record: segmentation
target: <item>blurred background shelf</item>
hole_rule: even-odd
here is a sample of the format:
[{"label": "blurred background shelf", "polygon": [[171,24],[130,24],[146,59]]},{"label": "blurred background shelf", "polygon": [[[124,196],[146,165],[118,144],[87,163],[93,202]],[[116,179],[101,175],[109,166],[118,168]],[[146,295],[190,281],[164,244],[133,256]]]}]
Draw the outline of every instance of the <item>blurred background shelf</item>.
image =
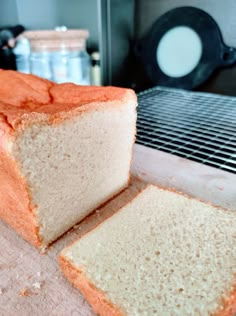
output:
[{"label": "blurred background shelf", "polygon": [[[153,23],[162,15],[171,9],[182,6],[194,6],[203,10],[210,14],[217,22],[221,30],[225,43],[230,46],[236,47],[236,24],[235,20],[236,8],[236,2],[232,0],[219,1],[211,0],[121,0],[43,0],[39,1],[35,0],[2,0],[0,3],[0,26],[22,24],[27,29],[52,29],[59,25],[65,25],[69,28],[85,28],[89,30],[90,34],[88,41],[88,51],[100,50],[101,59],[101,66],[102,70],[103,84],[107,85],[109,84],[133,88],[137,91],[141,91],[148,88],[153,87],[144,71],[143,67],[136,59],[133,52],[135,43],[143,37],[150,28]],[[213,92],[229,95],[236,95],[236,67],[218,70],[213,77],[197,90]]]}]

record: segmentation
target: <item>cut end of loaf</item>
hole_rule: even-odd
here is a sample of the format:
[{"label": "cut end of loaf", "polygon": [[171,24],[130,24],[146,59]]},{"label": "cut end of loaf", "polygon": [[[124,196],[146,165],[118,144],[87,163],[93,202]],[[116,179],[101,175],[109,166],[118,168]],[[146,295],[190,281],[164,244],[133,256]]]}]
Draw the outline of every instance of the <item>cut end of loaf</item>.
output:
[{"label": "cut end of loaf", "polygon": [[[124,315],[198,315],[234,315],[225,311],[234,311],[236,300],[232,289],[236,282],[235,277],[235,269],[236,255],[235,247],[236,225],[236,213],[225,211],[173,192],[159,189],[153,186],[149,186],[132,201],[110,218],[62,252],[60,258],[62,270],[70,281],[80,289],[93,307],[93,302],[90,294],[83,290],[85,283],[92,284],[96,290],[93,295],[99,297],[101,292],[105,300]],[[96,304],[96,312],[103,316],[103,307]],[[83,283],[77,276],[83,274]]]},{"label": "cut end of loaf", "polygon": [[[54,241],[95,209],[117,194],[127,186],[129,181],[133,146],[135,138],[136,113],[137,99],[132,90],[113,87],[83,87],[68,83],[59,85],[31,75],[26,75],[11,71],[0,70],[0,94],[1,98],[0,107],[0,217],[19,232],[26,239],[35,245],[45,247]],[[15,90],[13,94],[9,92],[9,81],[11,81],[11,90]]]}]

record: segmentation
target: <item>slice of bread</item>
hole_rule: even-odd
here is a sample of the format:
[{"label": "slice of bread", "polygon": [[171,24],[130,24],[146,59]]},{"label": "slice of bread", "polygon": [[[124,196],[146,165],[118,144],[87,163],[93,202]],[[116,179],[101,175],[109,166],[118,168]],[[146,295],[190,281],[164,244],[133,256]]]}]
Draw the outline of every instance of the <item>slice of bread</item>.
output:
[{"label": "slice of bread", "polygon": [[135,139],[136,111],[137,100],[135,94],[132,90],[113,87],[99,87],[79,86],[69,83],[60,85],[31,75],[22,74],[12,71],[6,71],[0,70],[0,218],[7,222],[27,240],[39,247],[43,247],[49,244],[81,220],[93,210],[125,188],[129,182],[133,143]]},{"label": "slice of bread", "polygon": [[133,200],[104,222],[62,251],[59,258],[61,268],[67,278],[81,291],[93,308],[96,313],[102,316],[137,316],[146,316],[157,315],[174,316],[201,315],[236,316],[236,213],[217,208],[174,192],[160,189],[154,186],[150,185],[139,194]]}]

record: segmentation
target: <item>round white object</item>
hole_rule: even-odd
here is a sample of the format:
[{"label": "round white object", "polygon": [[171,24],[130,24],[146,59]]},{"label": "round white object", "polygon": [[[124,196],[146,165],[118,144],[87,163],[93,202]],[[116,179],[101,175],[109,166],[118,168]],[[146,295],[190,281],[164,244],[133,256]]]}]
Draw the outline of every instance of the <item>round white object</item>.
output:
[{"label": "round white object", "polygon": [[199,36],[194,30],[189,27],[183,26],[179,26],[171,29],[163,35],[161,39],[157,48],[156,55],[157,61],[160,68],[163,73],[170,77],[176,77],[174,78],[182,77],[189,74],[198,64],[201,58],[202,54],[202,44],[201,40]]}]

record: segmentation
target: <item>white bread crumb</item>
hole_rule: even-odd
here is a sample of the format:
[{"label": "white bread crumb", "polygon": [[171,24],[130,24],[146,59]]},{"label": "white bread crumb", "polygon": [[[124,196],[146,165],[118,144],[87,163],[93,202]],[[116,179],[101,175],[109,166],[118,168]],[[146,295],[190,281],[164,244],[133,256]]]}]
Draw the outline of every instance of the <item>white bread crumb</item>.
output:
[{"label": "white bread crumb", "polygon": [[[139,316],[162,315],[211,315],[222,308],[222,298],[229,297],[233,287],[236,257],[236,213],[224,210],[167,190],[163,190],[153,186],[149,186],[133,200],[111,217],[64,250],[61,256],[82,273],[93,286],[98,289],[99,294],[104,293],[108,304],[119,307],[125,315]],[[97,313],[103,316],[102,308]]]}]

